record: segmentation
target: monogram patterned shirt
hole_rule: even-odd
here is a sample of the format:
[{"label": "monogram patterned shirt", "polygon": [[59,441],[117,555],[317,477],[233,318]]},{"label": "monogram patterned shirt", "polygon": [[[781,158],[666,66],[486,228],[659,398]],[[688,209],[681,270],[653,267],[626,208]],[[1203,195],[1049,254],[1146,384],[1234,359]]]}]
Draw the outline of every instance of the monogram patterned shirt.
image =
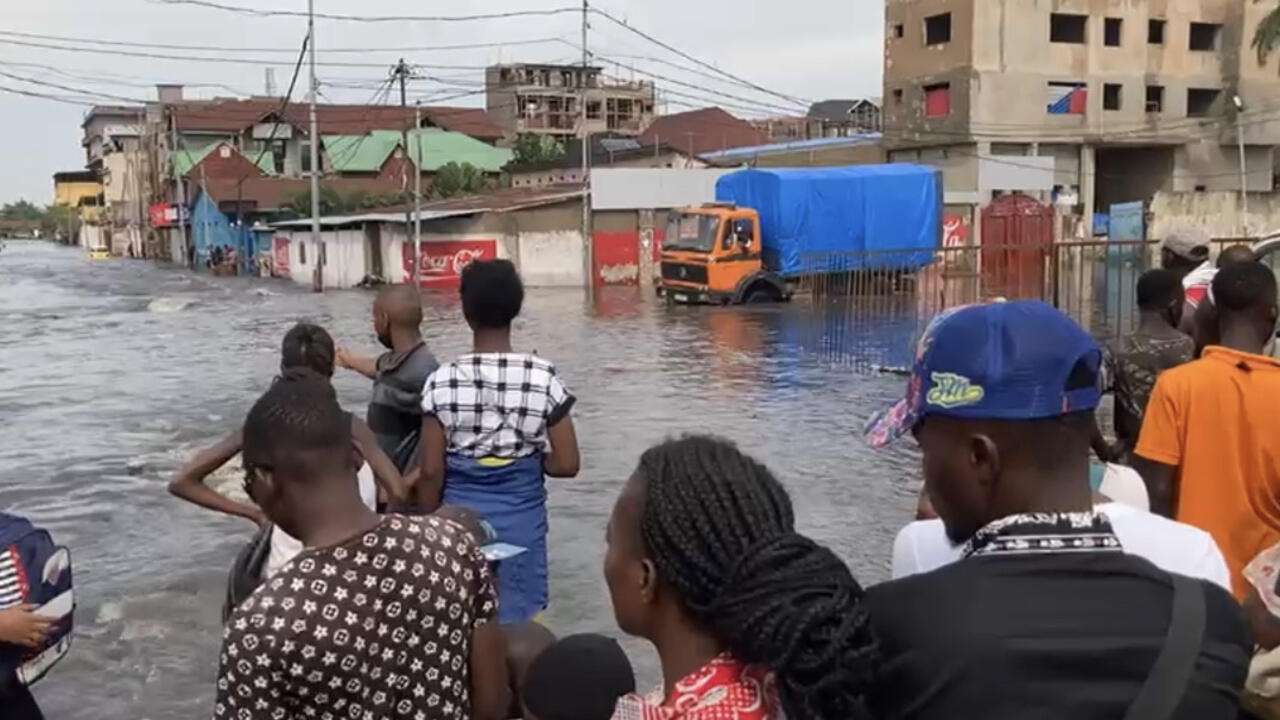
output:
[{"label": "monogram patterned shirt", "polygon": [[214,716],[218,720],[277,720],[311,718],[318,720],[462,720],[470,717],[469,661],[473,629],[495,618],[497,606],[494,584],[482,554],[460,525],[433,517],[411,518],[392,515],[368,532],[338,545],[304,550],[236,609],[225,627]]}]

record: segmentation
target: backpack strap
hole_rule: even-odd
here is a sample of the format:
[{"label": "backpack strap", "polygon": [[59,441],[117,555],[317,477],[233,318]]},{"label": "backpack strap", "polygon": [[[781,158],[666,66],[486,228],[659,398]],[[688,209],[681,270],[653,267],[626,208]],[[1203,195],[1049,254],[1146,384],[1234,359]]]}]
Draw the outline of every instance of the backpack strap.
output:
[{"label": "backpack strap", "polygon": [[1164,644],[1141,689],[1125,715],[1125,720],[1167,720],[1173,716],[1184,696],[1202,646],[1206,620],[1206,607],[1203,590],[1198,581],[1176,574],[1170,574],[1173,590],[1171,621]]}]

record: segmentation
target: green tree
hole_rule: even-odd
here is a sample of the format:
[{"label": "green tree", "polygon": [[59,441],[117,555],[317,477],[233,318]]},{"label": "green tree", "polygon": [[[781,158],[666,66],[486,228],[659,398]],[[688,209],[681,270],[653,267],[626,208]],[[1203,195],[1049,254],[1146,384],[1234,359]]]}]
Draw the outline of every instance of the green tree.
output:
[{"label": "green tree", "polygon": [[462,163],[450,162],[439,168],[434,179],[433,193],[436,198],[444,199],[462,195],[476,194],[488,189],[488,182],[483,173],[470,163]]},{"label": "green tree", "polygon": [[18,200],[18,201],[6,204],[0,209],[0,219],[11,220],[18,220],[34,222],[38,222],[43,220],[46,213],[33,203],[25,200]]},{"label": "green tree", "polygon": [[[320,215],[326,215],[343,212],[345,208],[343,200],[335,189],[322,185],[320,189]],[[311,191],[308,189],[295,196],[284,206],[301,216],[311,216]]]},{"label": "green tree", "polygon": [[553,137],[527,133],[519,136],[513,148],[513,158],[509,165],[514,166],[534,165],[552,162],[562,159],[565,155],[565,147]]},{"label": "green tree", "polygon": [[[1255,31],[1252,41],[1252,46],[1256,53],[1260,64],[1265,64],[1269,56],[1280,44],[1280,2],[1276,4],[1264,18]],[[1264,0],[1254,0],[1259,3]]]},{"label": "green tree", "polygon": [[81,223],[79,213],[76,208],[63,205],[51,205],[46,207],[40,220],[41,236],[45,238],[58,238],[68,242],[73,241],[78,237],[78,233]]}]

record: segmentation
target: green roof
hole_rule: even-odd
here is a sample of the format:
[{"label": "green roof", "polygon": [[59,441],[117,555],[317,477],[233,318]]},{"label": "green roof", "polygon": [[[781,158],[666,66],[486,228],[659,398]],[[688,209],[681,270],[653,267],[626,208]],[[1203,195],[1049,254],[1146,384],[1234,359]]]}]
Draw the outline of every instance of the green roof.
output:
[{"label": "green roof", "polygon": [[409,141],[411,158],[417,153],[419,167],[426,171],[435,171],[450,162],[470,164],[483,172],[498,172],[513,159],[513,151],[509,149],[497,148],[464,134],[436,129],[424,129],[410,133]]},{"label": "green roof", "polygon": [[400,133],[392,131],[375,131],[366,135],[327,135],[322,137],[330,168],[336,172],[378,172],[391,154],[400,145]]},{"label": "green roof", "polygon": [[[212,152],[226,141],[217,141],[200,148],[182,148],[172,154],[172,169],[175,178],[180,178],[186,175]],[[252,163],[256,158],[258,167],[267,175],[274,175],[274,159],[270,153],[255,153],[251,156],[246,156]]]},{"label": "green roof", "polygon": [[183,148],[172,153],[172,166],[174,177],[179,178],[183,177],[221,143],[213,143],[206,146],[192,149]]},{"label": "green roof", "polygon": [[[409,132],[410,158],[414,158],[414,149],[419,152],[417,165],[427,172],[434,172],[450,162],[461,164],[468,163],[484,172],[498,172],[514,157],[511,150],[494,147],[462,133],[430,128]],[[365,135],[329,135],[322,138],[330,167],[336,172],[378,172],[401,143],[401,133],[391,130],[375,130]]]}]

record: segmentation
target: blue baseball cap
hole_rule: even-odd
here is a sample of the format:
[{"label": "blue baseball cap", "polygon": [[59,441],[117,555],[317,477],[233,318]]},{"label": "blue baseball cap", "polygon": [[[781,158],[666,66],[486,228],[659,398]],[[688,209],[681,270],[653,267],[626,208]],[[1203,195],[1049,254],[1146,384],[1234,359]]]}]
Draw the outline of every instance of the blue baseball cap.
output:
[{"label": "blue baseball cap", "polygon": [[1027,420],[1049,418],[1096,408],[1101,398],[1098,377],[1103,354],[1096,341],[1065,314],[1040,301],[1013,301],[964,306],[941,313],[930,322],[917,345],[913,369],[904,398],[889,409],[870,418],[864,431],[872,447],[883,447],[912,430],[919,422],[932,415],[989,420]]}]

